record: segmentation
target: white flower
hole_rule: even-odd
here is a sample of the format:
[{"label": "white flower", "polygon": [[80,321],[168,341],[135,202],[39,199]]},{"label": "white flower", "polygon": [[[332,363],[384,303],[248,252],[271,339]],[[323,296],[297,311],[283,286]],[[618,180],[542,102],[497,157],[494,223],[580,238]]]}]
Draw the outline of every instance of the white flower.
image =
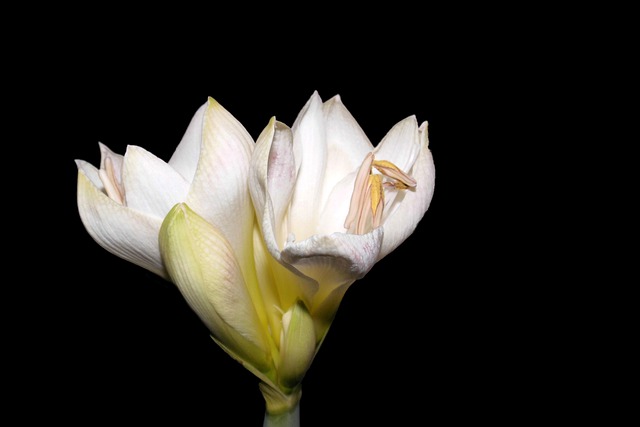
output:
[{"label": "white flower", "polygon": [[254,144],[252,138],[237,120],[213,99],[209,98],[207,102],[198,109],[170,160],[165,162],[140,146],[129,145],[124,156],[113,152],[100,142],[101,158],[99,169],[83,160],[78,160],[77,203],[80,217],[87,231],[96,242],[108,251],[163,277],[168,278],[159,250],[158,235],[164,217],[177,202],[185,202],[207,220],[221,227],[234,241],[251,238],[252,216],[248,214],[230,219],[223,215],[224,211],[237,209],[244,213],[250,205],[249,196],[232,191],[235,187],[245,186],[249,160]]},{"label": "white flower", "polygon": [[278,264],[266,262],[265,271],[270,271],[275,289],[272,305],[283,309],[300,300],[304,302],[315,322],[317,339],[322,340],[348,287],[369,272],[373,265],[400,245],[415,229],[430,205],[434,190],[435,168],[428,145],[427,122],[419,125],[414,115],[397,122],[375,148],[337,95],[324,103],[315,91],[302,110],[291,128],[273,118],[258,138],[252,159],[251,194],[266,248]]}]

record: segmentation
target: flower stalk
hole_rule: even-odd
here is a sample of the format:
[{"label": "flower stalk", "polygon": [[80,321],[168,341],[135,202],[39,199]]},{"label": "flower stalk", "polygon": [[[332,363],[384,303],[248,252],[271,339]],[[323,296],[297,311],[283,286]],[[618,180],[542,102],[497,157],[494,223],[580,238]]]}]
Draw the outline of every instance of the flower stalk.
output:
[{"label": "flower stalk", "polygon": [[296,427],[300,426],[300,408],[301,388],[299,384],[290,394],[285,394],[281,391],[264,382],[260,382],[260,388],[266,403],[266,409],[263,427]]}]

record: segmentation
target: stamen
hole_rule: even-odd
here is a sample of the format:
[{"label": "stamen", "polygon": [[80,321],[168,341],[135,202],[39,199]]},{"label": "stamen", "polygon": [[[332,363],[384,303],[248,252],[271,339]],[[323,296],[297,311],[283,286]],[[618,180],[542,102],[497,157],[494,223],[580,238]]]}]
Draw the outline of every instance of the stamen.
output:
[{"label": "stamen", "polygon": [[401,186],[396,187],[404,189],[411,187],[415,187],[418,183],[413,178],[404,172],[391,162],[384,160],[374,161],[373,166],[384,175],[397,181],[403,185]]},{"label": "stamen", "polygon": [[[370,200],[371,196],[371,186],[367,185],[364,194],[364,196],[361,201],[361,204],[358,208],[358,215],[355,229],[355,233],[360,235],[365,233],[365,224],[366,224],[371,212],[367,207],[367,200]],[[366,183],[368,184],[368,179]]]},{"label": "stamen", "polygon": [[[384,190],[390,188],[398,190],[404,190],[415,187],[418,182],[391,162],[384,160],[375,160],[373,153],[368,153],[358,171],[355,180],[348,213],[344,225],[349,233],[363,234],[368,231],[369,226],[375,228],[382,225],[385,202]],[[375,173],[371,170],[375,167],[380,173]]]},{"label": "stamen", "polygon": [[354,190],[352,194],[349,210],[344,225],[345,229],[350,229],[353,222],[359,215],[360,210],[365,200],[364,194],[365,194],[368,184],[368,177],[371,173],[371,166],[375,156],[370,151],[366,156],[357,173],[354,185]]},{"label": "stamen", "polygon": [[383,188],[382,175],[378,174],[372,174],[369,179],[370,183],[371,207],[372,217],[372,224],[374,228],[378,227],[381,223],[383,210],[384,210],[384,193]]},{"label": "stamen", "polygon": [[369,176],[369,182],[371,198],[371,209],[374,216],[378,207],[381,202],[384,203],[384,195],[382,185],[382,176],[378,174],[373,174]]}]

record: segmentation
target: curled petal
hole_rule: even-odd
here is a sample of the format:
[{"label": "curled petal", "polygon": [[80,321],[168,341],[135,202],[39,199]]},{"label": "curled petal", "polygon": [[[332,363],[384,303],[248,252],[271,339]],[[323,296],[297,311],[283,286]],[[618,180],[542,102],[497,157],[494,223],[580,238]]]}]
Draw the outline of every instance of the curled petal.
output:
[{"label": "curled petal", "polygon": [[428,146],[428,133],[427,122],[423,122],[419,129],[420,151],[410,173],[417,183],[415,188],[404,191],[396,198],[393,212],[389,215],[384,224],[385,232],[381,250],[378,259],[381,259],[400,245],[415,229],[429,207],[433,195],[435,182],[435,168],[433,158]]},{"label": "curled petal", "polygon": [[283,246],[287,236],[288,229],[285,223],[285,218],[295,185],[296,171],[295,161],[293,153],[292,136],[291,130],[285,125],[272,118],[257,140],[252,160],[252,172],[249,183],[252,198],[256,211],[261,219],[268,197],[273,207],[273,222],[266,224],[270,228],[275,228],[268,232],[274,235],[276,245],[279,249]]},{"label": "curled petal", "polygon": [[361,278],[372,268],[378,257],[383,237],[383,229],[380,227],[366,234],[360,235],[337,233],[329,235],[315,235],[300,242],[292,242],[287,244],[281,254],[283,262],[290,264],[307,276],[315,279],[320,284],[320,288],[314,298],[310,308],[312,312],[335,288],[346,283],[350,283]]}]

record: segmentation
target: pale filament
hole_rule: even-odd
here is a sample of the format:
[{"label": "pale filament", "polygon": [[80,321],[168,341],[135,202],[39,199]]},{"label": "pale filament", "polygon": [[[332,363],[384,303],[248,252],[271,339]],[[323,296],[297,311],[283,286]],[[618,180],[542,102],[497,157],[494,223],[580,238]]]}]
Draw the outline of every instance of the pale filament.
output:
[{"label": "pale filament", "polygon": [[99,169],[99,176],[105,188],[107,195],[112,199],[122,205],[124,205],[124,191],[116,175],[114,166],[112,161],[110,157],[106,157],[104,164],[105,169]]},{"label": "pale filament", "polygon": [[[404,190],[415,187],[418,182],[391,162],[384,160],[375,160],[373,153],[368,153],[358,171],[355,181],[348,214],[345,220],[344,226],[350,233],[361,234],[365,233],[369,224],[374,228],[381,226],[385,203],[385,188],[393,188],[399,190]],[[373,173],[374,168],[380,173]]]}]

